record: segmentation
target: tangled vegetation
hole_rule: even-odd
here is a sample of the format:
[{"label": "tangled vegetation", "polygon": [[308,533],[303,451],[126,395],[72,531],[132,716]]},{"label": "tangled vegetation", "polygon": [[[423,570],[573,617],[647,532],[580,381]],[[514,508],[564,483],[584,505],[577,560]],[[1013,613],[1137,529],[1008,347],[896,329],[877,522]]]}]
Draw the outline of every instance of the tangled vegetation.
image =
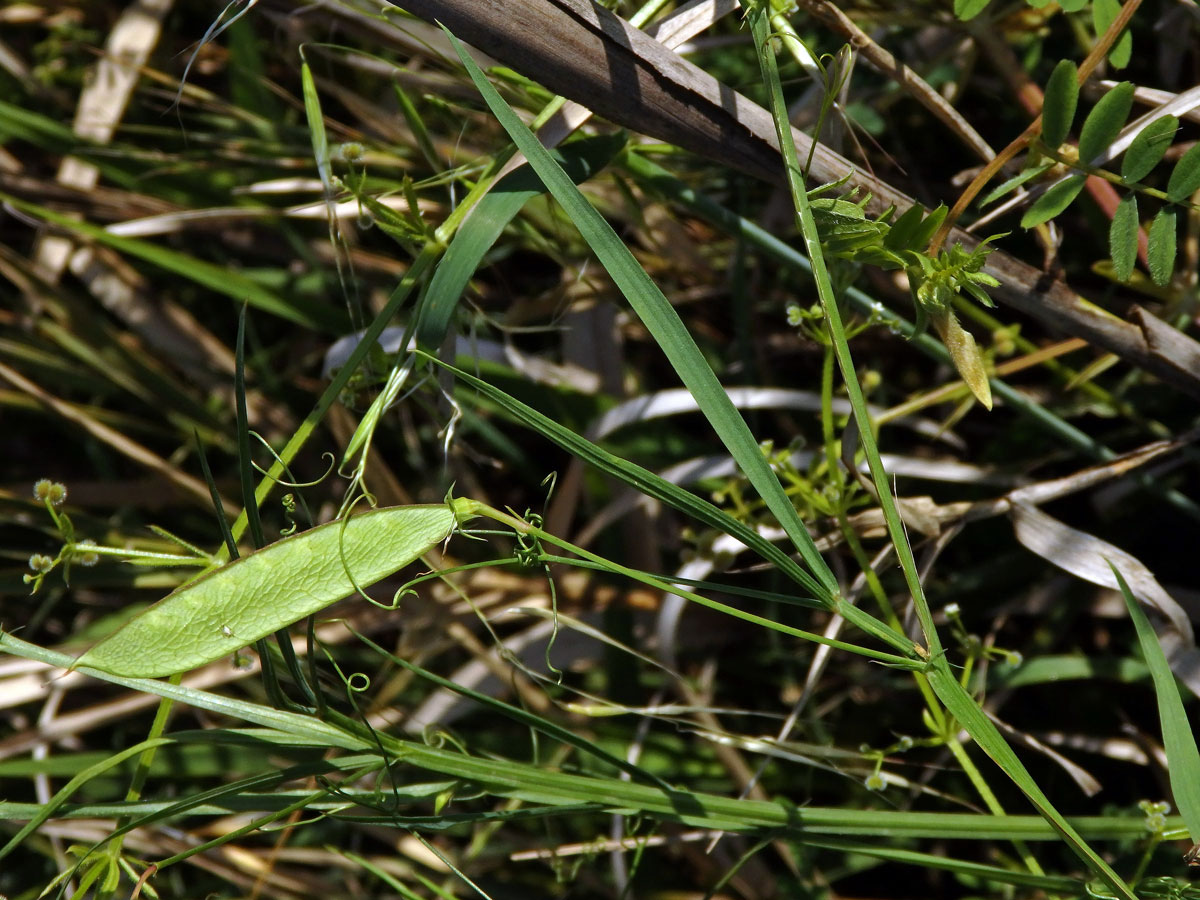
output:
[{"label": "tangled vegetation", "polygon": [[4,592],[0,601],[0,897],[784,897],[1191,898],[1200,851],[1200,760],[1189,719],[1200,685],[1195,633],[1196,437],[1200,19],[1191,5],[1110,0],[919,0],[891,5],[769,0],[392,0],[34,3],[0,7],[0,396],[4,403]]}]

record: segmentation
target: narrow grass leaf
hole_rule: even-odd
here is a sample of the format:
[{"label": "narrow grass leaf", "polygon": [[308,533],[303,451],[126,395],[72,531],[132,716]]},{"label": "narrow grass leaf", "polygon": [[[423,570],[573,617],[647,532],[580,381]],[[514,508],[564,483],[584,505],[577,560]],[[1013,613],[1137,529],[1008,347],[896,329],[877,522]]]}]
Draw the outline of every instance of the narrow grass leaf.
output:
[{"label": "narrow grass leaf", "polygon": [[[715,506],[641,466],[613,454],[519,401],[487,382],[438,360],[433,361],[512,414],[530,428],[597,469],[615,477],[631,487],[737,539],[811,593],[815,601],[828,608],[830,602],[822,596],[822,588],[811,575],[785,552],[751,528]],[[860,629],[906,654],[911,653],[913,643],[855,605],[838,602],[834,609]]]},{"label": "narrow grass leaf", "polygon": [[669,790],[669,785],[661,779],[638,766],[605,750],[586,738],[545,718],[440,676],[399,656],[391,653],[362,633],[351,627],[351,631],[363,644],[400,667],[442,688],[472,700],[481,706],[537,731],[550,738],[589,754],[640,782],[656,785]]},{"label": "narrow grass leaf", "polygon": [[503,408],[528,427],[599,470],[616,478],[644,494],[686,514],[707,525],[736,538],[817,597],[821,594],[821,587],[809,574],[777,546],[761,536],[754,530],[707,501],[633,462],[610,453],[587,439],[511,396],[496,386],[467,372],[435,359],[436,363],[451,372],[457,378]]},{"label": "narrow grass leaf", "polygon": [[435,147],[428,128],[412,99],[399,81],[394,81],[393,88],[396,99],[411,134],[426,163],[432,171],[440,171],[444,165]]},{"label": "narrow grass leaf", "polygon": [[1168,199],[1174,203],[1181,203],[1189,199],[1200,187],[1200,143],[1197,143],[1184,153],[1175,166],[1168,181],[1167,191]]},{"label": "narrow grass leaf", "polygon": [[[358,724],[331,710],[328,722],[309,715],[274,709],[258,703],[162,681],[122,677],[99,671],[89,671],[95,678],[221,715],[236,718],[329,747],[391,756],[423,770],[475,782],[497,794],[542,793],[548,802],[570,805],[591,801],[599,808],[643,811],[712,828],[717,821],[728,821],[737,833],[775,827],[801,839],[817,835],[857,835],[872,838],[997,839],[1052,840],[1056,834],[1042,817],[1023,815],[994,816],[971,813],[918,812],[872,809],[802,807],[681,790],[666,792],[657,787],[610,778],[576,775],[497,758],[485,759],[469,756],[457,748],[441,748],[405,741],[380,732],[369,734]],[[1138,814],[1075,818],[1079,831],[1099,839],[1135,840],[1145,835],[1144,817]],[[70,656],[26,642],[0,631],[0,651],[64,670],[76,662]],[[31,805],[0,802],[0,816],[19,810],[31,810]],[[275,795],[263,795],[264,809],[278,809]],[[97,815],[93,807],[83,808],[89,818]],[[1166,824],[1175,828],[1174,816]]]},{"label": "narrow grass leaf", "polygon": [[312,614],[408,565],[452,533],[460,516],[460,500],[447,504],[385,508],[329,523],[279,541],[221,567],[173,592],[88,650],[77,660],[78,664],[129,677],[159,677],[189,670],[213,661]]},{"label": "narrow grass leaf", "polygon": [[459,42],[446,31],[458,55],[491,110],[569,216],[652,335],[688,389],[692,391],[707,419],[791,540],[820,585],[822,599],[830,600],[838,591],[837,580],[821,556],[793,504],[766,461],[755,438],[668,300],[603,217],[593,208],[524,123],[503,100]]},{"label": "narrow grass leaf", "polygon": [[1042,113],[1042,142],[1052,149],[1056,149],[1064,142],[1074,120],[1077,107],[1078,95],[1077,68],[1071,60],[1063,59],[1056,65],[1046,85]]},{"label": "narrow grass leaf", "polygon": [[1086,175],[1076,174],[1051,187],[1034,202],[1022,217],[1020,225],[1024,228],[1029,229],[1045,223],[1062,213],[1074,201],[1081,191],[1086,180]]},{"label": "narrow grass leaf", "polygon": [[1200,843],[1200,753],[1172,671],[1149,619],[1133,595],[1120,570],[1114,564],[1113,570],[1136,630],[1143,657],[1149,669],[1154,685],[1162,730],[1163,744],[1168,759],[1168,773],[1175,803],[1185,822],[1193,843]]},{"label": "narrow grass leaf", "polygon": [[1129,82],[1121,82],[1109,90],[1095,105],[1082,126],[1079,144],[1079,159],[1086,163],[1100,155],[1116,138],[1127,120],[1133,100],[1134,86]]},{"label": "narrow grass leaf", "polygon": [[[1098,36],[1103,36],[1120,13],[1121,7],[1119,0],[1093,0],[1092,11],[1094,28]],[[1113,67],[1117,69],[1125,68],[1129,64],[1132,54],[1132,35],[1127,26],[1113,43],[1106,57]]]},{"label": "narrow grass leaf", "polygon": [[930,685],[946,708],[980,747],[1022,791],[1038,811],[1080,858],[1091,867],[1122,900],[1137,900],[1136,896],[1120,877],[1057,810],[1042,791],[994,724],[962,686],[944,658],[932,665],[927,675]]},{"label": "narrow grass leaf", "polygon": [[130,190],[141,190],[139,179],[118,162],[130,151],[118,144],[97,146],[89,139],[76,133],[70,126],[48,116],[0,100],[0,145],[7,144],[13,140],[27,141],[40,149],[59,155],[72,155],[85,160],[98,169],[104,182]]},{"label": "narrow grass leaf", "polygon": [[857,841],[822,838],[801,841],[806,845],[836,850],[919,867],[924,870],[940,870],[952,872],[971,880],[977,879],[993,883],[1019,885],[1038,888],[1053,893],[1083,895],[1085,886],[1079,881],[1068,877],[1040,875],[1018,869],[1005,868],[947,856],[931,854],[913,850]]},{"label": "narrow grass leaf", "polygon": [[1172,115],[1166,115],[1151,122],[1136,135],[1122,160],[1121,173],[1123,180],[1130,183],[1140,181],[1159,163],[1172,142],[1179,127],[1179,119]]},{"label": "narrow grass leaf", "polygon": [[[860,445],[865,456],[883,516],[907,585],[926,646],[925,654],[936,654],[940,649],[940,638],[926,599],[915,559],[893,495],[890,476],[883,465],[875,438],[873,425],[848,341],[832,279],[825,262],[822,240],[804,181],[803,171],[798,158],[774,49],[768,4],[750,3],[746,11],[778,144],[783,157],[785,177],[804,243],[812,265],[812,272],[836,363],[852,408]],[[839,607],[850,606],[840,601]]]},{"label": "narrow grass leaf", "polygon": [[[438,266],[426,292],[420,309],[416,335],[419,346],[429,350],[436,349],[446,336],[452,316],[469,280],[477,269],[482,259],[511,221],[530,199],[545,192],[547,188],[527,162],[497,182],[471,211],[456,233]],[[582,183],[604,167],[625,145],[627,138],[623,132],[575,140],[550,153],[575,184]]]},{"label": "narrow grass leaf", "polygon": [[308,64],[302,54],[301,77],[305,113],[314,157],[317,166],[318,174],[326,193],[327,197],[331,196],[334,188],[330,166],[330,157],[328,139],[315,82]]},{"label": "narrow grass leaf", "polygon": [[1155,284],[1161,287],[1165,286],[1170,282],[1174,269],[1176,254],[1176,211],[1174,207],[1164,207],[1157,214],[1151,224],[1148,236],[1147,261],[1151,277]]},{"label": "narrow grass leaf", "polygon": [[126,760],[161,746],[173,743],[169,738],[153,738],[139,743],[112,755],[77,774],[48,801],[39,807],[39,811],[0,849],[0,859],[4,858],[57,811],[71,796],[88,782],[97,777],[120,765]]},{"label": "narrow grass leaf", "polygon": [[1137,258],[1139,221],[1136,194],[1131,192],[1122,198],[1114,212],[1109,231],[1110,252],[1116,277],[1123,282],[1127,282],[1132,275]]}]

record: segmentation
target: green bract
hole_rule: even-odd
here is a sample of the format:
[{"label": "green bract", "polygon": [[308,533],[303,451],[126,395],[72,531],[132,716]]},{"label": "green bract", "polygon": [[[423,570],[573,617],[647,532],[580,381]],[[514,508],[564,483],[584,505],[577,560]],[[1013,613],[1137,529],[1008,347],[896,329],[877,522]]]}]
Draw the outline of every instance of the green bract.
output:
[{"label": "green bract", "polygon": [[362,588],[371,585],[417,559],[450,535],[461,519],[471,517],[464,506],[471,501],[456,500],[446,504],[382,508],[317,527],[275,543],[217,569],[170,594],[84,653],[77,663],[126,677],[159,677],[185,671],[213,661],[316,612]]}]

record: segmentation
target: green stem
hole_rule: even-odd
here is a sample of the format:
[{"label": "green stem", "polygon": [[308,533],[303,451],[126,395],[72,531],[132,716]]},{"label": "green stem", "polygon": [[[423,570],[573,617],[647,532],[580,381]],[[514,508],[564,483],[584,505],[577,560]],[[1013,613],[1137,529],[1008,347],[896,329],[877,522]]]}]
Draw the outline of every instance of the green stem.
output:
[{"label": "green stem", "polygon": [[[519,534],[529,535],[570,552],[613,573],[636,580],[647,585],[754,624],[801,639],[823,644],[908,670],[919,670],[925,664],[920,661],[862,647],[791,627],[683,589],[667,580],[619,564],[555,536],[509,513],[505,513],[478,501],[458,497],[455,502],[464,518],[483,516],[505,524]],[[890,642],[898,649],[905,650],[908,645],[906,638],[884,629],[894,639]],[[571,563],[569,559],[542,555],[546,562]],[[837,612],[841,613],[845,602],[841,601]]]},{"label": "green stem", "polygon": [[[946,745],[972,783],[990,812],[998,817],[1007,815],[1000,802],[959,740],[951,734],[946,740]],[[1044,871],[1023,840],[1014,840],[1012,843],[1029,871],[1037,875],[1045,875]]]},{"label": "green stem", "polygon": [[[125,802],[133,803],[139,800],[149,774],[157,749],[155,745],[145,750],[139,755],[135,770],[125,797]],[[174,701],[165,697],[160,699],[147,739],[152,740],[158,739],[164,734]],[[123,846],[123,832],[110,841],[105,849],[106,856],[115,863],[119,862]],[[97,891],[97,900],[106,900],[113,895],[113,891],[101,889]],[[117,822],[119,832],[128,825],[132,817],[127,817]],[[182,673],[170,677],[169,682],[174,685],[180,685],[182,678]]]},{"label": "green stem", "polygon": [[935,657],[942,651],[933,619],[920,582],[916,563],[894,501],[873,433],[869,411],[855,371],[839,309],[837,305],[791,132],[774,54],[771,48],[769,24],[769,3],[760,0],[749,4],[747,14],[760,63],[779,142],[784,159],[786,176],[823,310],[830,330],[835,356],[843,377],[864,451],[891,539],[893,543],[921,624],[929,657]]}]

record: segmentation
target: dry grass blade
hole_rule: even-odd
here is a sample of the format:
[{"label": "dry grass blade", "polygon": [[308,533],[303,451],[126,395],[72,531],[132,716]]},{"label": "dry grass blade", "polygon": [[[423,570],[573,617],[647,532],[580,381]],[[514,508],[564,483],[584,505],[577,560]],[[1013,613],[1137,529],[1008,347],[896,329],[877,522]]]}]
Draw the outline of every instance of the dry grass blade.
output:
[{"label": "dry grass blade", "polygon": [[986,161],[994,158],[995,152],[986,141],[950,103],[913,70],[897,61],[895,57],[860,28],[839,8],[827,0],[802,0],[801,4],[805,10],[841,34],[875,68],[890,78],[928,109],[976,154]]},{"label": "dry grass blade", "polygon": [[[90,417],[76,406],[48,393],[7,365],[0,363],[0,376],[66,421],[70,422],[140,465],[158,474],[177,488],[192,501],[207,509],[211,504],[211,495],[205,483],[186,474],[179,467],[168,462],[120,432]],[[237,511],[238,505],[225,499],[225,508],[229,511]]]},{"label": "dry grass blade", "polygon": [[[145,0],[130,6],[115,23],[105,48],[105,54],[97,64],[91,80],[82,91],[77,109],[74,128],[77,135],[100,144],[110,141],[134,91],[142,68],[159,38],[162,22],[173,4],[173,0]],[[52,280],[56,280],[67,263],[73,244],[67,237],[55,235],[42,238],[34,254],[37,267]],[[61,163],[57,179],[60,184],[89,191],[99,181],[99,170],[96,166],[68,156]]]},{"label": "dry grass blade", "polygon": [[1158,582],[1149,569],[1136,557],[1097,537],[1066,525],[1031,505],[1018,502],[1012,505],[1010,512],[1016,537],[1026,548],[1059,567],[1090,583],[1117,590],[1120,586],[1111,566],[1117,566],[1125,577],[1134,597],[1143,604],[1153,608],[1167,620],[1170,634],[1159,635],[1170,643],[1174,671],[1200,697],[1200,679],[1196,678],[1195,640],[1191,623],[1183,608]]}]

